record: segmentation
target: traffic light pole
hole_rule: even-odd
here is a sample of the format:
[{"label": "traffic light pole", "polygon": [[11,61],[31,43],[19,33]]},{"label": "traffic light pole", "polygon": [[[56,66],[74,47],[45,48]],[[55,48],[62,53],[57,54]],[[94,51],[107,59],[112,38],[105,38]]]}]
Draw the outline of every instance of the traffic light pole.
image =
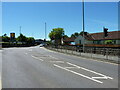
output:
[{"label": "traffic light pole", "polygon": [[[104,55],[105,57],[105,33],[104,33],[103,37],[104,41],[103,39],[103,45]],[[103,32],[105,28],[106,27],[103,27]]]}]

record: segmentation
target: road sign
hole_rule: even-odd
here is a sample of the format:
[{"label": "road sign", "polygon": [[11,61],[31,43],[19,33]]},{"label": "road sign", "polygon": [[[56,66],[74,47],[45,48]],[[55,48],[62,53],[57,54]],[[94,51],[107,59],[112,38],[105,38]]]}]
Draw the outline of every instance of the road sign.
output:
[{"label": "road sign", "polygon": [[15,33],[10,33],[10,38],[12,42],[15,38]]}]

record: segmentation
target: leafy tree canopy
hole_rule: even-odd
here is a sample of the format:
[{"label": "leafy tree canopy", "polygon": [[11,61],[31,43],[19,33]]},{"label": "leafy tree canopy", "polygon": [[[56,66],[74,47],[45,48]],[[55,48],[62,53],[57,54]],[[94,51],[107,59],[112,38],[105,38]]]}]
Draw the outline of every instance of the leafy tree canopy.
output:
[{"label": "leafy tree canopy", "polygon": [[27,37],[22,34],[19,34],[21,35],[17,37],[17,41],[24,42],[28,41],[27,40]]},{"label": "leafy tree canopy", "polygon": [[58,39],[61,39],[64,35],[64,29],[62,28],[54,28],[49,34],[50,39],[52,40],[56,39],[54,40]]},{"label": "leafy tree canopy", "polygon": [[7,34],[3,34],[5,35],[2,35],[2,41],[5,42],[9,42],[10,41],[10,37],[7,36]]},{"label": "leafy tree canopy", "polygon": [[78,37],[79,35],[78,31],[77,33],[76,31],[75,33],[70,36],[73,37]]}]

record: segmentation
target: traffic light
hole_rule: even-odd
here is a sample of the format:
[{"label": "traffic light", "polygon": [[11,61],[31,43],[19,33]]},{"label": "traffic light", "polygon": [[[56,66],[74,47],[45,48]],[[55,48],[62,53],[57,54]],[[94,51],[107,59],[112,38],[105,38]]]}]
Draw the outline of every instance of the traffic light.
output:
[{"label": "traffic light", "polygon": [[104,28],[104,36],[107,37],[108,35],[108,30],[107,32],[108,28]]}]

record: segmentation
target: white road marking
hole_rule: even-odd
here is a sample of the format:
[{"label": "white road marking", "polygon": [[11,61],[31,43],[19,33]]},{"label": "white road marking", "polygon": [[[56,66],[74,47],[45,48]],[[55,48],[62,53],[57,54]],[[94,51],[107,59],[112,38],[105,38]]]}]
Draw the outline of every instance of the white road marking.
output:
[{"label": "white road marking", "polygon": [[48,56],[54,59],[59,59],[50,55]]},{"label": "white road marking", "polygon": [[32,57],[41,61],[45,61],[44,60],[36,57],[32,55],[31,54]]},{"label": "white road marking", "polygon": [[49,62],[56,63],[64,63],[64,61],[51,61]]},{"label": "white road marking", "polygon": [[102,83],[100,84],[104,83],[100,81],[89,77],[85,75],[79,73],[68,69],[55,64],[53,65],[59,68],[63,69],[70,72],[83,77],[89,79],[98,83]]},{"label": "white road marking", "polygon": [[24,53],[27,55],[29,53]]},{"label": "white road marking", "polygon": [[109,79],[114,79],[111,77],[107,76],[100,73],[95,72],[95,71],[84,68],[71,63],[67,62],[68,64],[76,67],[87,71],[90,72],[91,72],[98,75],[105,77]]},{"label": "white road marking", "polygon": [[91,77],[94,79],[108,79],[108,77]]},{"label": "white road marking", "polygon": [[74,68],[78,68],[76,67],[63,67],[69,69]]}]

